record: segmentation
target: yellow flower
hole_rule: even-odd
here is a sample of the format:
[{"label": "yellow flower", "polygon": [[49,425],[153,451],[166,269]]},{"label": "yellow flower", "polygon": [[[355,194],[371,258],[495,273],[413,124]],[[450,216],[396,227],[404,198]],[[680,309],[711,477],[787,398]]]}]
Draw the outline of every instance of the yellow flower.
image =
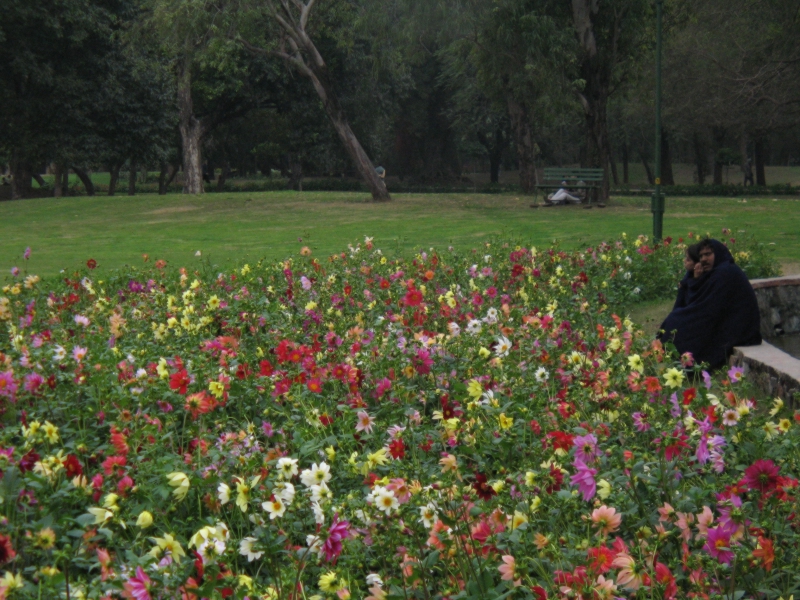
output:
[{"label": "yellow flower", "polygon": [[52,528],[47,527],[37,532],[34,541],[34,546],[47,550],[53,548],[56,541],[56,535]]},{"label": "yellow flower", "polygon": [[212,394],[217,398],[222,398],[224,391],[224,385],[217,381],[212,381],[209,385],[209,389]]},{"label": "yellow flower", "polygon": [[250,591],[254,590],[253,589],[253,579],[245,574],[239,574],[238,577],[238,585],[245,588]]},{"label": "yellow flower", "polygon": [[504,430],[508,429],[512,427],[514,423],[514,418],[508,417],[502,412],[498,417],[499,424],[500,428]]},{"label": "yellow flower", "polygon": [[103,507],[108,509],[112,511],[116,511],[120,509],[117,504],[117,500],[120,499],[118,495],[114,493],[110,493],[105,496],[103,503]]},{"label": "yellow flower", "polygon": [[94,524],[103,524],[109,520],[113,517],[114,513],[104,508],[94,507],[88,508],[88,512],[94,516],[95,518]]},{"label": "yellow flower", "polygon": [[767,439],[771,439],[777,435],[778,431],[778,426],[773,422],[768,422],[763,426],[763,430],[765,431]]},{"label": "yellow flower", "polygon": [[143,529],[150,527],[153,523],[153,518],[151,513],[147,511],[142,511],[138,517],[136,523],[137,526]]},{"label": "yellow flower", "polygon": [[317,307],[318,306],[316,302],[312,301],[310,301],[305,305],[305,309],[306,311],[310,311],[316,309]]},{"label": "yellow flower", "polygon": [[609,482],[603,479],[602,479],[597,482],[597,496],[602,500],[607,499],[611,493],[611,486]]},{"label": "yellow flower", "polygon": [[333,571],[329,571],[321,576],[318,583],[320,589],[325,592],[330,593],[335,593],[340,587],[337,574]]},{"label": "yellow flower", "polygon": [[479,381],[472,379],[468,384],[467,389],[469,396],[475,399],[480,398],[483,393],[483,387]]},{"label": "yellow flower", "polygon": [[169,485],[175,488],[172,493],[176,498],[179,501],[183,500],[188,493],[190,486],[190,481],[186,474],[179,472],[174,472],[167,475]]},{"label": "yellow flower", "polygon": [[536,483],[536,473],[532,471],[527,471],[525,475],[525,482],[526,486],[531,487],[533,487]]},{"label": "yellow flower", "polygon": [[0,581],[0,587],[7,591],[12,591],[16,589],[22,588],[24,585],[24,581],[21,576],[22,575],[16,574],[16,575],[10,572],[6,572],[3,577]]},{"label": "yellow flower", "polygon": [[439,460],[439,463],[442,467],[442,472],[445,473],[452,471],[457,472],[458,468],[457,457],[451,454],[447,454],[447,455]]},{"label": "yellow flower", "polygon": [[332,445],[324,449],[327,457],[330,462],[334,462],[336,455],[336,451],[335,449]]},{"label": "yellow flower", "polygon": [[165,534],[163,538],[151,538],[152,541],[157,544],[157,548],[161,551],[169,552],[172,556],[173,560],[180,562],[181,558],[186,556],[181,544],[170,534]]},{"label": "yellow flower", "polygon": [[257,485],[260,480],[260,476],[253,477],[249,485],[243,480],[239,480],[236,485],[238,494],[235,503],[240,509],[243,512],[247,512],[251,489]]},{"label": "yellow flower", "polygon": [[46,421],[43,427],[43,431],[45,436],[50,443],[57,443],[59,440],[58,428],[50,422]]},{"label": "yellow flower", "polygon": [[486,348],[485,347],[481,347],[478,353],[481,358],[487,358],[491,356],[491,352]]},{"label": "yellow flower", "polygon": [[789,431],[791,427],[791,421],[788,419],[784,418],[779,421],[778,426],[778,427],[781,431],[781,432],[785,433]]},{"label": "yellow flower", "polygon": [[[641,358],[638,354],[634,354],[630,356],[629,355],[628,360],[629,368],[640,373],[644,373],[644,364]],[[618,344],[619,346],[619,340],[617,340]]]},{"label": "yellow flower", "polygon": [[515,511],[512,520],[511,529],[514,530],[523,524],[529,523],[527,516],[519,511]]},{"label": "yellow flower", "polygon": [[768,414],[773,417],[777,415],[784,406],[783,400],[779,398],[775,398],[773,401],[773,407]]},{"label": "yellow flower", "polygon": [[663,376],[665,381],[666,386],[672,389],[680,387],[682,385],[684,378],[683,372],[675,368],[669,368]]},{"label": "yellow flower", "polygon": [[212,295],[208,300],[207,307],[212,310],[216,310],[220,305],[220,300],[217,295]]}]

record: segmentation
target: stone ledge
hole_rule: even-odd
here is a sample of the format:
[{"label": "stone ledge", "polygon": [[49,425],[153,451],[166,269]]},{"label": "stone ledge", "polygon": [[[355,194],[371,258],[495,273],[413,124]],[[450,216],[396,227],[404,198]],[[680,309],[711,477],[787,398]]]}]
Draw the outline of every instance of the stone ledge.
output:
[{"label": "stone ledge", "polygon": [[731,365],[744,367],[745,371],[756,384],[761,389],[767,394],[777,396],[786,401],[790,406],[794,406],[795,402],[800,403],[800,361],[768,343],[765,342],[758,346],[752,346],[736,347],[731,358]]},{"label": "stone ledge", "polygon": [[753,289],[759,289],[786,286],[800,285],[800,276],[785,276],[781,277],[750,280]]}]

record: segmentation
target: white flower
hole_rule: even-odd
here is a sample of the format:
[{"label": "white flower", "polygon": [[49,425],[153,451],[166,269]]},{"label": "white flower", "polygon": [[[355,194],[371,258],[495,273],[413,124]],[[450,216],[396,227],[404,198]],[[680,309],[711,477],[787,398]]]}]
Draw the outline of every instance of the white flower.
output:
[{"label": "white flower", "polygon": [[479,334],[482,328],[482,325],[480,321],[472,318],[469,322],[467,326],[467,332],[473,335]]},{"label": "white flower", "polygon": [[310,534],[306,538],[306,542],[310,551],[321,555],[322,551],[322,540],[319,536]]},{"label": "white flower", "polygon": [[226,545],[223,540],[216,538],[210,538],[197,546],[197,551],[200,555],[204,564],[212,561],[223,554],[226,549]]},{"label": "white flower", "polygon": [[308,488],[321,483],[326,483],[331,480],[330,468],[331,467],[324,462],[320,462],[318,466],[315,462],[310,469],[303,470],[300,475],[302,483]]},{"label": "white flower", "polygon": [[325,483],[318,485],[313,485],[310,489],[312,494],[311,496],[311,500],[318,503],[324,500],[331,500],[333,496],[332,492]]},{"label": "white flower", "polygon": [[285,479],[288,479],[298,474],[297,459],[283,457],[278,460],[277,466],[280,476]]},{"label": "white flower", "polygon": [[437,510],[437,506],[431,502],[424,506],[419,508],[420,514],[419,521],[428,529],[432,527],[438,515]]},{"label": "white flower", "polygon": [[394,510],[398,510],[399,503],[392,490],[389,490],[381,486],[375,486],[375,487],[371,495],[373,502],[377,509],[388,515]]},{"label": "white flower", "polygon": [[257,542],[256,538],[250,537],[244,537],[240,542],[240,555],[247,557],[249,563],[250,562],[259,559],[263,556],[264,552],[262,551],[253,552],[253,545]]},{"label": "white flower", "polygon": [[286,506],[283,500],[275,496],[275,499],[271,501],[267,501],[262,503],[262,507],[270,516],[270,520],[274,520],[278,518],[282,517],[286,510]]},{"label": "white flower", "polygon": [[451,336],[456,337],[460,335],[460,328],[458,324],[454,322],[450,322],[447,326]]},{"label": "white flower", "polygon": [[638,295],[641,291],[642,290],[638,287],[637,287],[633,289],[632,293],[636,295]]},{"label": "white flower", "polygon": [[512,345],[510,341],[504,336],[499,336],[496,341],[496,347],[495,351],[498,357],[503,357],[508,355]]},{"label": "white flower", "polygon": [[221,504],[223,505],[227,504],[230,500],[230,496],[231,490],[229,486],[222,481],[218,486],[217,490],[218,492],[218,498]]},{"label": "white flower", "polygon": [[496,308],[492,307],[487,310],[487,316],[482,320],[488,324],[495,324],[498,320],[498,312]]},{"label": "white flower", "polygon": [[543,367],[539,367],[535,373],[535,378],[537,382],[543,383],[549,379],[549,374],[547,370]]},{"label": "white flower", "polygon": [[312,501],[311,506],[314,513],[315,523],[318,525],[322,525],[325,521],[325,517],[324,512],[319,503]]},{"label": "white flower", "polygon": [[630,280],[632,276],[631,272],[625,272],[623,275],[624,279],[626,280]]},{"label": "white flower", "polygon": [[275,485],[273,489],[273,494],[284,501],[288,506],[293,502],[295,495],[295,488],[291,483],[279,481]]},{"label": "white flower", "polygon": [[56,345],[53,351],[53,361],[59,363],[65,359],[66,355],[66,351],[61,345]]},{"label": "white flower", "polygon": [[379,575],[374,573],[369,573],[366,578],[366,582],[367,586],[371,586],[376,585],[380,587],[384,585],[382,580]]}]

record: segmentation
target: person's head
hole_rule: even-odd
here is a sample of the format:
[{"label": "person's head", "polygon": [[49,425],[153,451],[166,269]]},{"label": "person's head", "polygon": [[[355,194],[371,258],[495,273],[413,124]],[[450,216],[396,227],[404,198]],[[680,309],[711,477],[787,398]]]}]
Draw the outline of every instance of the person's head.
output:
[{"label": "person's head", "polygon": [[684,259],[684,268],[688,271],[692,271],[697,263],[700,261],[699,250],[699,244],[692,244],[686,248]]},{"label": "person's head", "polygon": [[705,273],[711,272],[715,265],[715,250],[711,239],[706,239],[699,243],[699,259]]}]

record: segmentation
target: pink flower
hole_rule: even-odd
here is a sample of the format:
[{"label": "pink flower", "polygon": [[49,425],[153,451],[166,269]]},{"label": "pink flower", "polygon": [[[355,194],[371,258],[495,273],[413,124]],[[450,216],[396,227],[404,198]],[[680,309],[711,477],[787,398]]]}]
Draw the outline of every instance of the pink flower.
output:
[{"label": "pink flower", "polygon": [[375,394],[375,398],[380,398],[391,389],[392,385],[391,381],[387,378],[383,378],[377,382]]},{"label": "pink flower", "polygon": [[576,474],[571,477],[571,483],[578,486],[580,492],[582,493],[584,501],[588,501],[594,497],[596,493],[596,483],[594,478],[598,471],[589,467],[582,461],[576,457],[573,465],[577,470]]},{"label": "pink flower", "polygon": [[386,487],[387,490],[393,491],[395,496],[400,504],[407,503],[411,497],[411,492],[409,487],[403,478],[393,478]]},{"label": "pink flower", "polygon": [[592,462],[601,452],[597,446],[597,438],[592,433],[584,436],[579,436],[574,439],[573,444],[575,448],[575,457],[586,463]]},{"label": "pink flower", "polygon": [[412,363],[417,372],[421,375],[429,374],[434,361],[430,358],[430,353],[424,349],[420,349],[412,359]]},{"label": "pink flower", "polygon": [[632,416],[634,426],[638,432],[644,432],[650,429],[651,425],[647,421],[647,415],[640,412],[634,412]]},{"label": "pink flower", "polygon": [[501,580],[508,581],[513,581],[515,587],[521,585],[521,579],[516,579],[516,565],[515,558],[511,555],[505,555],[501,557],[503,564],[498,567],[498,570],[501,574]]},{"label": "pink flower", "polygon": [[13,376],[13,372],[9,370],[10,371],[0,372],[0,396],[4,396],[10,398],[13,402],[15,399],[15,394],[18,388],[18,385]]},{"label": "pink flower", "polygon": [[124,583],[123,597],[132,600],[152,600],[149,590],[151,582],[150,578],[145,573],[139,565],[134,576]]},{"label": "pink flower", "polygon": [[364,431],[367,433],[371,433],[375,421],[374,417],[372,417],[365,411],[359,411],[357,414],[357,423],[355,428],[358,433]]},{"label": "pink flower", "polygon": [[31,248],[27,246],[23,254],[23,258],[26,260],[29,260],[31,255]]},{"label": "pink flower", "polygon": [[88,350],[85,348],[76,345],[73,349],[72,354],[75,361],[79,363],[86,357]]},{"label": "pink flower", "polygon": [[695,539],[701,539],[707,535],[708,529],[711,525],[713,523],[714,517],[712,512],[708,506],[704,506],[702,512],[696,515],[698,532],[699,532]]},{"label": "pink flower", "polygon": [[326,539],[321,548],[321,550],[325,555],[326,560],[331,561],[337,558],[342,551],[342,541],[350,536],[349,525],[349,521],[338,521],[338,515],[335,515]]},{"label": "pink flower", "polygon": [[730,549],[731,541],[730,530],[726,527],[720,525],[716,527],[708,529],[708,534],[706,543],[703,548],[712,556],[716,558],[719,562],[726,564],[730,564],[734,558],[734,554]]},{"label": "pink flower", "polygon": [[613,532],[621,525],[622,515],[617,513],[616,512],[615,508],[603,505],[592,512],[591,516],[591,520],[595,526],[599,527],[601,535],[607,535]]},{"label": "pink flower", "polygon": [[44,378],[39,374],[35,372],[33,372],[26,375],[24,381],[24,390],[32,394],[35,394],[44,382]]}]

